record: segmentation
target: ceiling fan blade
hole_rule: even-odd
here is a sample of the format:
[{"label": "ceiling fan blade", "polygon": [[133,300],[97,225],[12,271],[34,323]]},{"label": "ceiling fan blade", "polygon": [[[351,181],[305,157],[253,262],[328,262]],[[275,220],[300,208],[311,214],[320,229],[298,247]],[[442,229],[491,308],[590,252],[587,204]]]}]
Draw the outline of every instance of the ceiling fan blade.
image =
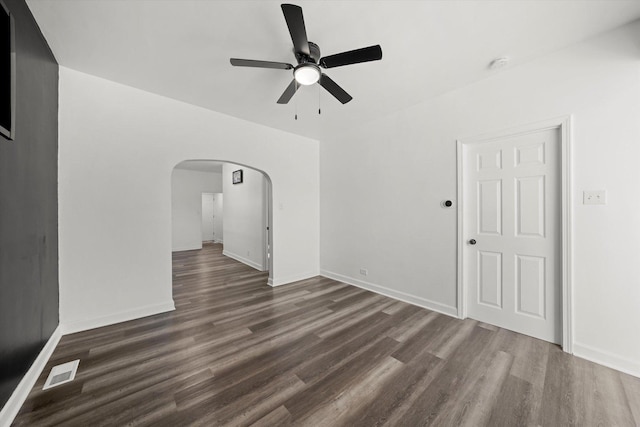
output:
[{"label": "ceiling fan blade", "polygon": [[292,64],[278,62],[255,60],[241,59],[235,58],[231,58],[230,61],[233,66],[255,67],[260,68],[285,69],[283,70],[294,69]]},{"label": "ceiling fan blade", "polygon": [[299,86],[295,80],[295,78],[288,86],[277,102],[279,104],[287,104],[292,97],[296,92]]},{"label": "ceiling fan blade", "polygon": [[382,59],[382,49],[379,45],[372,46],[363,48],[340,53],[320,58],[319,65],[325,68],[330,68],[347,65],[378,60]]},{"label": "ceiling fan blade", "polygon": [[324,88],[337,99],[343,104],[345,104],[352,100],[352,97],[330,78],[326,75],[322,74],[319,81],[320,85]]},{"label": "ceiling fan blade", "polygon": [[302,8],[296,5],[290,4],[282,4],[281,7],[290,33],[294,47],[294,51],[297,53],[302,53],[308,56],[310,56],[309,46],[303,16]]}]

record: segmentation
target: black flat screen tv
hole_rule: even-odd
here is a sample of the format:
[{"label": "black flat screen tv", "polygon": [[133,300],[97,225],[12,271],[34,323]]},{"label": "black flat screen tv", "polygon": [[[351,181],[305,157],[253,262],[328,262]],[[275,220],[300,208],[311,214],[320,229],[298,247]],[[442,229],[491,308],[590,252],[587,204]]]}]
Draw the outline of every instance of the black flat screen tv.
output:
[{"label": "black flat screen tv", "polygon": [[12,140],[14,139],[15,125],[15,44],[14,38],[15,33],[13,17],[2,0],[0,0],[0,132],[4,137]]}]

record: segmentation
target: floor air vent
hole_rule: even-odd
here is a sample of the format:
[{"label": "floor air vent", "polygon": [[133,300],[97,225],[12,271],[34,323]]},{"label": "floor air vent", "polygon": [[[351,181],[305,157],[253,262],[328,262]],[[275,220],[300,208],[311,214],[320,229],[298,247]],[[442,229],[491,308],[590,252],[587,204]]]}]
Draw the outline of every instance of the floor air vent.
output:
[{"label": "floor air vent", "polygon": [[55,366],[52,368],[43,388],[45,390],[71,381],[75,378],[75,376],[79,363],[79,359],[59,365]]}]

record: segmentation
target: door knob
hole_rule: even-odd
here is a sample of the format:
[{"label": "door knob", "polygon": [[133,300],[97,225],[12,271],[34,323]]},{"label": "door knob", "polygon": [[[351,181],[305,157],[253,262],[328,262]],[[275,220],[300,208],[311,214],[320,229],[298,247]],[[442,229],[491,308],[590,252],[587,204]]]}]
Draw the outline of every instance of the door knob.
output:
[{"label": "door knob", "polygon": [[476,240],[474,239],[470,239],[469,242],[470,245],[474,245],[476,244]]}]

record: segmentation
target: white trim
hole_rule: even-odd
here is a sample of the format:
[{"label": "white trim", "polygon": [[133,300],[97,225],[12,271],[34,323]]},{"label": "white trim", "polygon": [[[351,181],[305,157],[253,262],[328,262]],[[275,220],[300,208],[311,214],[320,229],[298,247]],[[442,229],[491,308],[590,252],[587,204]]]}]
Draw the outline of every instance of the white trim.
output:
[{"label": "white trim", "polygon": [[462,141],[457,140],[456,145],[457,167],[456,171],[457,175],[457,208],[457,258],[456,262],[457,266],[457,300],[458,316],[461,320],[467,318],[466,303],[466,291],[463,285],[463,246],[462,241],[465,235],[464,231],[463,208],[464,207],[462,169],[463,146]]},{"label": "white trim", "polygon": [[[549,119],[511,127],[500,130],[496,130],[484,133],[474,136],[469,136],[457,139],[464,144],[487,142],[494,140],[528,134],[533,132],[561,128],[568,125],[572,119],[572,115],[567,115]],[[562,136],[567,136],[564,132]]]},{"label": "white trim", "polygon": [[269,277],[268,281],[268,285],[275,287],[284,285],[312,278],[318,276],[318,272],[309,272],[301,274],[287,277],[283,278],[275,278]]},{"label": "white trim", "polygon": [[325,277],[340,281],[351,285],[371,291],[381,295],[414,305],[453,317],[458,317],[458,310],[454,307],[443,304],[407,293],[395,290],[379,285],[356,279],[333,272],[325,270],[321,270],[320,274]]},{"label": "white trim", "polygon": [[262,265],[258,263],[238,255],[228,251],[224,250],[223,250],[222,254],[228,257],[247,265],[257,270],[261,271],[265,271]]},{"label": "white trim", "polygon": [[573,261],[572,254],[573,242],[572,238],[573,224],[572,220],[573,216],[572,207],[573,196],[572,185],[572,161],[571,152],[573,136],[572,131],[572,116],[566,116],[560,125],[562,155],[561,153],[562,207],[562,275],[563,279],[562,296],[562,316],[563,320],[562,331],[562,347],[564,351],[572,354],[574,346],[573,313]]},{"label": "white trim", "polygon": [[216,244],[222,244],[225,242],[221,239],[215,239],[214,237],[213,243]]},{"label": "white trim", "polygon": [[558,128],[560,132],[561,152],[561,210],[562,244],[561,253],[562,263],[562,349],[568,353],[573,353],[573,299],[572,290],[573,286],[572,271],[573,267],[572,260],[572,253],[573,243],[572,238],[573,218],[571,209],[573,197],[572,188],[571,148],[572,144],[572,116],[568,115],[542,122],[548,128]]},{"label": "white trim", "polygon": [[176,248],[172,248],[172,252],[190,251],[195,250],[199,250],[203,248],[202,243],[201,241],[199,246],[181,246]]},{"label": "white trim", "polygon": [[70,322],[61,323],[60,328],[64,335],[70,334],[128,321],[158,314],[175,310],[175,305],[173,299],[163,303],[155,304],[104,316],[88,319]]},{"label": "white trim", "polygon": [[476,137],[457,139],[457,198],[458,202],[457,271],[457,298],[459,316],[462,320],[467,317],[463,262],[464,235],[463,153],[464,145],[486,142],[499,138],[514,136],[549,129],[559,129],[560,133],[561,155],[561,208],[562,246],[561,250],[562,268],[562,347],[565,352],[573,353],[573,281],[572,272],[573,268],[572,253],[573,243],[572,239],[573,221],[571,204],[573,199],[572,188],[572,160],[571,156],[572,138],[572,116],[569,115],[484,134]]},{"label": "white trim", "polygon": [[15,417],[24,403],[57,345],[62,335],[62,329],[59,325],[54,331],[49,339],[42,349],[37,357],[12,394],[0,412],[0,426],[10,426]]},{"label": "white trim", "polygon": [[573,342],[574,355],[576,356],[590,361],[616,370],[640,378],[640,361],[625,358],[618,355],[594,348],[590,346],[576,342]]}]

